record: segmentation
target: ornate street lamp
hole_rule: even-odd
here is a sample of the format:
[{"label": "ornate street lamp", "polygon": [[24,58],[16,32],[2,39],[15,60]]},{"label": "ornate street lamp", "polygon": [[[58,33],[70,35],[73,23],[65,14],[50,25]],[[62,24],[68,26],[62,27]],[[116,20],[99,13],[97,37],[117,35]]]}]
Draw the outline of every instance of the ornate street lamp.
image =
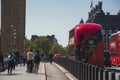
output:
[{"label": "ornate street lamp", "polygon": [[12,33],[13,39],[13,49],[16,49],[16,29],[13,29],[13,35]]}]

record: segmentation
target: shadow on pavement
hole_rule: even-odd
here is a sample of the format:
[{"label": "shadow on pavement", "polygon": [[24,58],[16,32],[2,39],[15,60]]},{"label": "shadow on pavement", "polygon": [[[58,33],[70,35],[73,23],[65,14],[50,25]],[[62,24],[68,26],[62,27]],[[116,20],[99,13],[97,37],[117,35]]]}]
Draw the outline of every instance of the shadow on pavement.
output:
[{"label": "shadow on pavement", "polygon": [[4,76],[2,75],[7,76],[14,76],[21,75],[21,73],[13,73],[11,74],[0,74],[0,76]]}]

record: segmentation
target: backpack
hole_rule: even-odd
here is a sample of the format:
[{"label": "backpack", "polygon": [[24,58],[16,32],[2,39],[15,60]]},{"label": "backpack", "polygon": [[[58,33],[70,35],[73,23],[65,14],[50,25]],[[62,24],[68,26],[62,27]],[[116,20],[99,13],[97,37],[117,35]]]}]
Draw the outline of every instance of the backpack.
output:
[{"label": "backpack", "polygon": [[9,55],[8,57],[8,61],[10,61],[14,62],[14,56],[13,55]]}]

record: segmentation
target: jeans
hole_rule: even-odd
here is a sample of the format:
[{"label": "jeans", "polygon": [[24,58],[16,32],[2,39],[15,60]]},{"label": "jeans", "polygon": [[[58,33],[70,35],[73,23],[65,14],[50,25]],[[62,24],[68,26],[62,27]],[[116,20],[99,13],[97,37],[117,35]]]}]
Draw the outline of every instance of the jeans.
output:
[{"label": "jeans", "polygon": [[33,70],[33,61],[32,60],[28,60],[27,63],[27,72],[32,72]]}]

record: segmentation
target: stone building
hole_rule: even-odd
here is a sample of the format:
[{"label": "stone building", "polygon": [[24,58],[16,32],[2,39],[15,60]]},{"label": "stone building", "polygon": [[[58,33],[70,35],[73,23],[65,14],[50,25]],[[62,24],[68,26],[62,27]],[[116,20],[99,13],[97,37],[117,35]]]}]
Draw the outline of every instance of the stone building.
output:
[{"label": "stone building", "polygon": [[110,37],[111,34],[116,32],[119,31],[120,31],[120,11],[117,11],[119,12],[115,15],[110,15],[110,12],[107,12],[106,15],[102,9],[102,2],[101,1],[97,3],[99,4],[97,5],[91,9],[90,13],[89,11],[89,16],[87,21],[85,22],[88,22],[97,23],[102,25],[102,30],[104,41],[104,50],[108,50],[108,44]]},{"label": "stone building", "polygon": [[56,40],[55,35],[53,35],[49,36],[51,35],[43,36],[32,35],[31,40],[32,41],[33,41],[38,38],[48,38],[49,39],[51,43],[50,42],[51,45],[56,44],[57,44],[57,38]]},{"label": "stone building", "polygon": [[19,52],[23,52],[24,48],[25,31],[25,22],[26,6],[26,0],[1,0],[1,50],[3,53],[7,53],[13,50],[18,50]]}]

